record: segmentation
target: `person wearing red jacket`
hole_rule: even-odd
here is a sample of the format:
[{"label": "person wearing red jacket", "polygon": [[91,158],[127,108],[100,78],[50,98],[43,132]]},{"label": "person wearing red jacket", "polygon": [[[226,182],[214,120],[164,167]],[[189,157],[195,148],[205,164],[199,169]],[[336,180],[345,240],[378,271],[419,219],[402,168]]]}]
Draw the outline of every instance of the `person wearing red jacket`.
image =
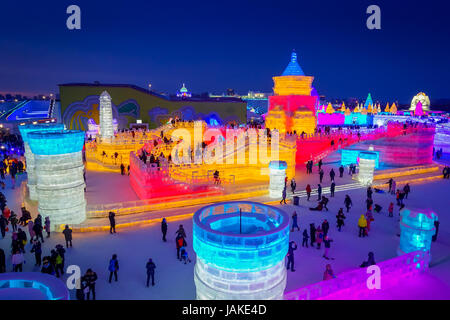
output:
[{"label": "person wearing red jacket", "polygon": [[306,186],[307,200],[308,201],[309,201],[311,194],[311,187],[309,184]]}]

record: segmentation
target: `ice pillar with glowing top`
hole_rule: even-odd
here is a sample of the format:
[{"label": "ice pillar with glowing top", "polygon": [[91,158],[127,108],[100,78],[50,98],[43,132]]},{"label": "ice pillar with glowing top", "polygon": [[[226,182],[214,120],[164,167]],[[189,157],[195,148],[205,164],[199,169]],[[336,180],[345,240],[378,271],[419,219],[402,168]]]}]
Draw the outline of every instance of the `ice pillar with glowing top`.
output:
[{"label": "ice pillar with glowing top", "polygon": [[57,130],[64,130],[64,124],[45,123],[43,124],[35,124],[19,125],[18,127],[24,142],[25,155],[26,161],[27,183],[28,188],[29,192],[29,198],[32,200],[37,200],[36,187],[35,163],[34,156],[30,148],[28,141],[28,133],[37,131],[41,132]]},{"label": "ice pillar with glowing top", "polygon": [[82,151],[84,143],[84,132],[76,130],[61,131],[31,132],[28,135],[29,144],[35,160],[36,189],[38,204],[38,211],[44,217],[49,216],[53,229],[57,230],[60,225],[67,224],[78,224],[83,222],[86,217],[86,203],[84,190],[85,186],[83,175],[84,167],[82,159]]},{"label": "ice pillar with glowing top", "polygon": [[269,176],[270,180],[269,187],[269,197],[272,198],[278,198],[278,199],[282,197],[282,193],[285,186],[287,163],[284,161],[271,161],[269,164]]},{"label": "ice pillar with glowing top", "polygon": [[268,300],[283,299],[286,282],[286,269],[284,259],[287,253],[289,244],[289,216],[280,209],[259,203],[243,201],[212,204],[199,210],[193,216],[193,247],[197,257],[194,273],[194,280],[196,287],[197,299],[202,300]]},{"label": "ice pillar with glowing top", "polygon": [[100,96],[99,119],[100,131],[99,129],[100,139],[112,139],[114,136],[113,119],[111,98],[107,91],[103,91]]},{"label": "ice pillar with glowing top", "polygon": [[374,172],[376,164],[377,158],[377,153],[373,152],[360,152],[359,155],[359,171],[358,176],[357,178],[360,183],[364,185],[371,185],[373,181]]},{"label": "ice pillar with glowing top", "polygon": [[400,237],[400,243],[397,252],[400,255],[420,250],[429,252],[431,247],[432,237],[435,233],[435,223],[438,219],[438,215],[430,210],[404,208],[400,212],[400,231],[401,229]]}]

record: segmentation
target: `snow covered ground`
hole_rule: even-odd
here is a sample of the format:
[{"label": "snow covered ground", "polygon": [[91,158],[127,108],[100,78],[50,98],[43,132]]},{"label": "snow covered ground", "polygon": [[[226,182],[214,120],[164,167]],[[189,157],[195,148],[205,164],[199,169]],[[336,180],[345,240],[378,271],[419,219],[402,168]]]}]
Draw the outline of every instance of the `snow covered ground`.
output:
[{"label": "snow covered ground", "polygon": [[[124,229],[113,235],[106,233],[74,233],[73,248],[68,249],[66,255],[66,265],[73,264],[79,265],[84,273],[87,268],[92,268],[99,276],[97,283],[97,299],[195,299],[195,287],[193,279],[193,270],[195,262],[195,254],[192,249],[192,223],[190,219],[169,224],[168,242],[162,243],[160,225],[156,224],[143,228]],[[397,219],[387,217],[387,208],[394,196],[373,193],[374,203],[382,205],[383,209],[380,214],[374,213],[375,220],[372,224],[369,238],[358,238],[357,221],[360,215],[365,212],[366,189],[359,189],[336,193],[336,198],[330,198],[329,212],[310,212],[308,207],[317,205],[313,196],[308,204],[305,198],[301,198],[299,208],[289,204],[281,206],[290,216],[294,210],[298,212],[301,231],[291,232],[291,239],[297,242],[299,248],[295,253],[295,272],[288,272],[288,279],[286,291],[291,291],[306,285],[321,281],[326,263],[331,263],[336,274],[359,266],[362,261],[366,259],[369,251],[374,251],[376,262],[395,257],[399,239],[395,234]],[[393,299],[450,299],[450,221],[448,203],[449,179],[426,184],[414,185],[406,206],[432,208],[439,216],[441,223],[437,242],[433,243],[431,251],[432,257],[430,272],[426,280],[405,284],[405,288],[397,288],[389,297]],[[329,255],[336,260],[327,261],[323,257],[323,249],[301,248],[302,231],[311,223],[320,224],[326,218],[330,224],[329,236],[334,240]],[[176,259],[175,238],[174,234],[179,224],[183,224],[187,232],[188,251],[193,262],[185,265]],[[344,195],[349,193],[355,205],[347,216],[346,223],[342,232],[338,232],[335,225],[337,211],[343,204]],[[117,254],[120,266],[118,283],[108,284],[108,263],[112,254]],[[6,195],[10,209],[20,212],[20,190],[10,190],[10,181],[7,180],[7,189],[2,191]],[[149,257],[156,263],[156,286],[145,288],[145,265]],[[43,255],[47,255],[57,243],[65,244],[62,234],[54,234],[43,246]],[[4,249],[7,256],[7,270],[11,271],[10,254],[11,233],[8,232],[5,239],[0,239],[0,247]],[[297,178],[298,188],[302,190],[308,181],[318,183],[317,167],[313,176],[306,176],[300,172]],[[31,247],[28,243],[24,271],[39,271],[34,265],[34,257],[29,251]],[[117,191],[111,192],[109,197],[115,201],[125,201],[130,195],[119,198],[115,195]],[[329,186],[328,165],[325,170],[324,187]],[[345,174],[345,178],[336,178],[338,183],[348,183],[352,181]],[[123,180],[124,189],[128,187],[127,177],[118,177]],[[399,214],[397,205],[394,213]]]}]

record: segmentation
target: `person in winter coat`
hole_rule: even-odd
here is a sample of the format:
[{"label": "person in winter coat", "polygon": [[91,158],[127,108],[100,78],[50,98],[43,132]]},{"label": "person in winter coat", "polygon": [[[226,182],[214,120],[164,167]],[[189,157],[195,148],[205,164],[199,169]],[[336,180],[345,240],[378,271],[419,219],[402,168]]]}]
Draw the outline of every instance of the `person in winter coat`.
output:
[{"label": "person in winter coat", "polygon": [[47,234],[47,238],[51,237],[50,236],[51,228],[51,223],[49,218],[48,216],[46,217],[45,218],[44,228]]},{"label": "person in winter coat", "polygon": [[316,231],[316,235],[317,249],[319,250],[323,241],[324,235],[323,236],[323,231],[319,225]]},{"label": "person in winter coat", "polygon": [[391,190],[391,194],[394,194],[396,191],[396,182],[394,179],[392,182]]},{"label": "person in winter coat", "polygon": [[281,205],[284,201],[284,204],[286,204],[286,195],[287,197],[286,185],[283,189],[282,194],[282,198],[280,202]]},{"label": "person in winter coat", "polygon": [[12,256],[12,260],[11,260],[13,267],[13,272],[22,272],[23,270],[22,268],[23,264],[25,261],[23,253],[21,251],[17,250]]},{"label": "person in winter coat", "polygon": [[437,241],[437,237],[439,229],[439,224],[441,223],[437,220],[435,220],[434,223],[435,229],[435,233],[432,237],[432,241],[434,242]]},{"label": "person in winter coat", "polygon": [[329,211],[327,207],[327,205],[329,201],[329,199],[327,197],[323,196],[322,197],[321,203],[323,207],[324,209],[325,207],[326,211]]},{"label": "person in winter coat", "polygon": [[292,231],[290,232],[293,232],[296,227],[299,232],[300,230],[300,229],[298,225],[298,216],[296,212],[294,211],[293,215],[292,216]]},{"label": "person in winter coat", "polygon": [[391,202],[388,209],[389,217],[393,217],[394,207],[394,206],[393,202]]},{"label": "person in winter coat", "polygon": [[311,195],[311,191],[312,191],[311,187],[309,184],[306,186],[307,200],[308,202],[309,200]]},{"label": "person in winter coat", "polygon": [[311,247],[314,247],[314,244],[316,240],[316,229],[314,223],[311,223],[310,226],[310,241]]},{"label": "person in winter coat", "polygon": [[60,254],[54,249],[52,249],[51,252],[51,261],[54,267],[56,273],[56,277],[58,278],[63,275],[64,271],[63,269],[62,258]]},{"label": "person in winter coat", "polygon": [[323,169],[320,169],[319,172],[319,178],[321,184],[323,180],[324,173]]},{"label": "person in winter coat", "polygon": [[178,234],[175,240],[176,242],[177,256],[178,260],[181,260],[180,251],[181,247],[185,246],[186,241],[185,240],[182,236],[181,234]]},{"label": "person in winter coat", "polygon": [[168,225],[165,218],[164,217],[161,223],[161,227],[162,235],[163,235],[162,239],[165,243],[167,241],[166,238],[167,231],[168,227]]},{"label": "person in winter coat", "polygon": [[90,300],[90,295],[92,292],[92,296],[93,300],[96,300],[96,289],[95,291],[96,280],[98,279],[97,275],[93,270],[89,268],[84,276],[84,281],[85,279],[88,289],[88,291],[86,296],[87,300]]},{"label": "person in winter coat", "polygon": [[304,229],[303,234],[302,247],[305,247],[305,245],[307,249],[308,247],[308,242],[309,236],[307,230],[308,229]]},{"label": "person in winter coat", "polygon": [[182,236],[180,237],[186,238],[186,234],[184,228],[182,224],[181,223],[177,231],[176,232],[177,236],[180,235]]},{"label": "person in winter coat", "polygon": [[332,168],[329,174],[330,175],[330,179],[333,183],[334,182],[335,174],[335,172],[333,168]]},{"label": "person in winter coat", "polygon": [[290,241],[287,256],[287,270],[289,270],[289,269],[293,272],[295,272],[294,265],[294,251],[297,250],[297,245],[294,241]]},{"label": "person in winter coat", "polygon": [[371,187],[369,186],[367,189],[367,197],[368,199],[372,199],[372,197],[373,191]]},{"label": "person in winter coat", "polygon": [[82,301],[86,300],[85,299],[85,291],[88,290],[88,286],[84,276],[83,276],[81,277],[80,278],[80,285],[77,289],[76,287],[76,299]]},{"label": "person in winter coat", "polygon": [[9,219],[8,219],[11,224],[12,231],[15,232],[17,231],[17,227],[18,221],[17,215],[13,212],[15,211],[11,211],[11,214]]},{"label": "person in winter coat", "polygon": [[3,215],[6,219],[10,219],[9,218],[11,214],[11,211],[8,206],[6,206],[3,211]]},{"label": "person in winter coat", "polygon": [[400,206],[403,207],[404,205],[403,201],[405,197],[405,193],[402,189],[401,191],[400,189],[398,197],[398,201]]},{"label": "person in winter coat", "polygon": [[323,203],[321,200],[316,207],[310,207],[309,210],[312,211],[322,211],[323,209]]},{"label": "person in winter coat", "polygon": [[111,211],[112,212],[109,212],[110,229],[110,234],[116,233],[116,228],[115,230],[116,224],[115,217],[115,213]]},{"label": "person in winter coat", "polygon": [[373,215],[371,210],[367,210],[365,218],[366,216],[367,226],[367,232],[371,231],[370,230],[371,222],[374,221]]},{"label": "person in winter coat", "polygon": [[43,273],[51,275],[55,275],[54,267],[53,266],[51,262],[51,257],[46,256],[46,257],[43,258],[43,265],[41,269],[41,273]]},{"label": "person in winter coat", "polygon": [[28,223],[28,229],[30,237],[30,244],[34,239],[35,235],[34,228],[34,223],[31,219]]},{"label": "person in winter coat", "polygon": [[347,214],[349,212],[350,208],[352,205],[352,201],[349,195],[346,195],[344,200],[344,204],[347,210]]},{"label": "person in winter coat", "polygon": [[152,286],[156,285],[155,284],[154,277],[156,265],[155,264],[152,260],[150,257],[146,265],[146,269],[147,277],[146,286],[149,287],[149,282],[151,277],[152,282]]},{"label": "person in winter coat", "polygon": [[27,236],[25,232],[20,228],[18,228],[17,238],[18,242],[18,243],[20,247],[21,252],[25,253],[25,246],[27,243]]},{"label": "person in winter coat", "polygon": [[109,283],[111,283],[112,279],[113,274],[116,282],[118,281],[118,277],[117,273],[119,269],[119,265],[117,257],[116,253],[115,255],[114,253],[111,260],[110,260],[108,269],[110,273],[109,278]]},{"label": "person in winter coat", "polygon": [[392,191],[393,181],[394,181],[391,177],[388,182],[389,186],[388,194],[389,193],[393,192]]},{"label": "person in winter coat", "polygon": [[374,256],[373,252],[369,252],[368,255],[368,260],[363,262],[360,266],[361,268],[366,267],[370,267],[368,266],[374,265],[376,264],[374,258]]},{"label": "person in winter coat", "polygon": [[323,276],[323,280],[330,280],[334,278],[336,278],[330,264],[327,264],[326,267],[326,269]]},{"label": "person in winter coat", "polygon": [[65,254],[66,250],[64,248],[61,244],[57,244],[55,247],[56,252],[61,256],[62,260],[62,268],[64,271],[65,263]]},{"label": "person in winter coat", "polygon": [[362,214],[359,219],[358,221],[359,233],[359,237],[365,237],[366,235],[367,221],[363,214]]},{"label": "person in winter coat", "polygon": [[318,201],[320,201],[322,197],[322,188],[321,184],[318,184],[318,190],[317,188],[318,197]]},{"label": "person in winter coat", "polygon": [[343,176],[344,171],[344,167],[341,165],[339,168],[339,177],[342,178]]},{"label": "person in winter coat", "polygon": [[5,273],[6,271],[6,258],[4,250],[0,248],[0,273]]},{"label": "person in winter coat", "polygon": [[38,223],[34,223],[33,229],[35,236],[36,234],[36,239],[38,239],[40,238],[42,243],[44,243],[43,235],[42,233],[43,229],[42,224]]},{"label": "person in winter coat", "polygon": [[330,196],[333,197],[334,197],[335,193],[335,189],[336,185],[334,181],[333,181],[330,186]]},{"label": "person in winter coat", "polygon": [[2,236],[2,238],[5,238],[7,225],[8,225],[8,220],[2,215],[0,215],[0,229]]},{"label": "person in winter coat", "polygon": [[341,232],[342,225],[343,227],[344,225],[344,221],[346,217],[345,216],[343,212],[343,208],[340,208],[338,214],[336,215],[337,221],[337,227],[339,232]]},{"label": "person in winter coat", "polygon": [[329,260],[329,256],[328,256],[330,248],[331,248],[331,242],[333,242],[334,241],[327,236],[325,236],[324,239],[324,253],[323,257],[328,260]]},{"label": "person in winter coat", "polygon": [[327,236],[329,228],[329,224],[327,220],[328,219],[325,219],[322,224],[322,228],[324,236]]},{"label": "person in winter coat", "polygon": [[40,241],[37,239],[35,240],[34,240],[32,248],[30,252],[35,254],[35,266],[41,266],[41,260],[42,250]]},{"label": "person in winter coat", "polygon": [[64,234],[65,239],[66,243],[66,247],[69,248],[69,243],[71,248],[72,246],[72,228],[71,230],[67,224],[65,227],[65,228],[62,233]]},{"label": "person in winter coat", "polygon": [[296,188],[296,182],[294,178],[292,178],[291,181],[291,190],[294,195]]}]

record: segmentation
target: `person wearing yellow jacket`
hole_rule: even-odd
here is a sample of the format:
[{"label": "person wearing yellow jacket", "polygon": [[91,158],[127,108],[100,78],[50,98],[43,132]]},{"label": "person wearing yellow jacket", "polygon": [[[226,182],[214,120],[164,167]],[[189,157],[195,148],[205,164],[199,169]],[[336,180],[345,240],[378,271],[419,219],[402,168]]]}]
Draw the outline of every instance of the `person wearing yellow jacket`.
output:
[{"label": "person wearing yellow jacket", "polygon": [[359,237],[365,237],[366,235],[367,221],[364,215],[362,214],[359,219],[358,221],[359,233]]}]

